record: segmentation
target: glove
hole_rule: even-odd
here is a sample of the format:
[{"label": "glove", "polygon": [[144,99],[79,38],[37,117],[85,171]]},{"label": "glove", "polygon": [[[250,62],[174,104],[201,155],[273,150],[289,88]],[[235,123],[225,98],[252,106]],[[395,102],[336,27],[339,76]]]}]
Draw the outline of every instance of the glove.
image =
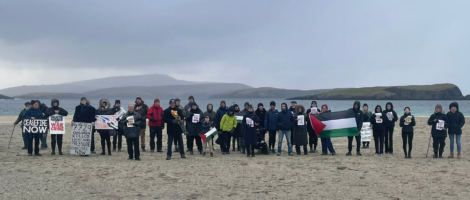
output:
[{"label": "glove", "polygon": [[434,119],[434,123],[438,123],[438,119]]},{"label": "glove", "polygon": [[178,124],[178,121],[175,119],[173,119],[172,122],[174,124]]},{"label": "glove", "polygon": [[233,133],[235,129],[234,128],[230,131],[231,135]]}]

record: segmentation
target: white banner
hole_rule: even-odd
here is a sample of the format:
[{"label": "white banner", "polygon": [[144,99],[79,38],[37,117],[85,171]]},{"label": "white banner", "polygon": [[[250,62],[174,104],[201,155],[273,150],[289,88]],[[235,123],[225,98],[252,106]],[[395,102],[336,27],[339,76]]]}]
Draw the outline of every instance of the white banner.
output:
[{"label": "white banner", "polygon": [[298,124],[296,125],[301,126],[305,125],[305,120],[304,115],[300,115],[296,118],[298,118]]},{"label": "white banner", "polygon": [[370,142],[371,140],[371,126],[370,122],[364,122],[362,126],[361,133],[361,141],[364,142]]},{"label": "white banner", "polygon": [[29,119],[25,119],[23,122],[23,132],[27,133],[28,134],[46,134],[48,129],[48,124],[47,120],[43,119],[39,119],[33,120]]},{"label": "white banner", "polygon": [[76,122],[72,127],[72,135],[71,150],[71,154],[82,155],[90,155],[91,142],[92,136],[92,127],[91,123],[80,123]]},{"label": "white banner", "polygon": [[103,130],[118,129],[118,123],[117,119],[119,117],[115,115],[97,115],[94,117],[98,120],[95,121],[95,129],[98,130]]},{"label": "white banner", "polygon": [[49,117],[49,122],[50,134],[65,134],[65,117],[61,115],[57,115],[57,114]]}]

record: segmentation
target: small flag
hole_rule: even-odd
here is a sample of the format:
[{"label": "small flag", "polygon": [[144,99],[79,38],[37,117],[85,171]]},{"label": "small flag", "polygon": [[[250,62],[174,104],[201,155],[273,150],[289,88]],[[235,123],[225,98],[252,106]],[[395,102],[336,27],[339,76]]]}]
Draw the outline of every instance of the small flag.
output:
[{"label": "small flag", "polygon": [[216,128],[214,128],[210,129],[207,133],[203,134],[200,134],[200,136],[203,142],[210,141],[214,136],[218,134],[218,132]]},{"label": "small flag", "polygon": [[353,136],[358,136],[358,131],[356,123],[355,113],[351,109],[346,111],[333,112],[317,114],[313,115],[315,117],[310,117],[311,126],[312,126],[319,138],[324,138],[342,137]]}]

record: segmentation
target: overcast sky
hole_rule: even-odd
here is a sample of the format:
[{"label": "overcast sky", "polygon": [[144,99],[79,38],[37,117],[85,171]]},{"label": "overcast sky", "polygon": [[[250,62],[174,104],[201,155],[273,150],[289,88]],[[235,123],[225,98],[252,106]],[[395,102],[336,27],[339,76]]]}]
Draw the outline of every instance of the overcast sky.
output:
[{"label": "overcast sky", "polygon": [[289,1],[267,0],[145,1],[110,0],[94,1],[31,0],[27,1],[0,1],[0,88],[23,85],[52,84],[118,75],[167,74],[179,79],[195,81],[239,82],[258,87],[265,86],[285,88],[311,89],[387,85],[454,83],[458,85],[464,94],[470,93],[470,4],[469,0],[444,1],[440,0],[395,0],[391,1],[373,0],[305,0]]}]

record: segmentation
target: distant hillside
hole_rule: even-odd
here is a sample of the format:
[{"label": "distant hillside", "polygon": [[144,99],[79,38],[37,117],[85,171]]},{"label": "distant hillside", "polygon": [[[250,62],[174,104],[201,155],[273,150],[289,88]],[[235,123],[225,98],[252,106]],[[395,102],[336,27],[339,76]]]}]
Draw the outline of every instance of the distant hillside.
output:
[{"label": "distant hillside", "polygon": [[12,99],[14,98],[10,97],[0,94],[0,99]]},{"label": "distant hillside", "polygon": [[334,91],[330,91],[315,95],[301,96],[290,98],[288,99],[303,100],[454,100],[463,98],[461,91],[455,84],[437,84],[435,85],[423,85],[401,86],[379,87],[352,88]]},{"label": "distant hillside", "polygon": [[83,96],[82,94],[74,93],[50,93],[44,92],[46,93],[32,93],[16,96],[15,97],[15,98],[24,99],[55,99],[53,98],[60,99],[77,99],[82,97]]},{"label": "distant hillside", "polygon": [[310,90],[295,90],[283,89],[267,87],[263,87],[261,88],[253,88],[231,91],[225,92],[223,93],[210,96],[210,98],[286,98],[294,96],[299,96],[319,94],[323,92],[329,91],[333,89]]}]

